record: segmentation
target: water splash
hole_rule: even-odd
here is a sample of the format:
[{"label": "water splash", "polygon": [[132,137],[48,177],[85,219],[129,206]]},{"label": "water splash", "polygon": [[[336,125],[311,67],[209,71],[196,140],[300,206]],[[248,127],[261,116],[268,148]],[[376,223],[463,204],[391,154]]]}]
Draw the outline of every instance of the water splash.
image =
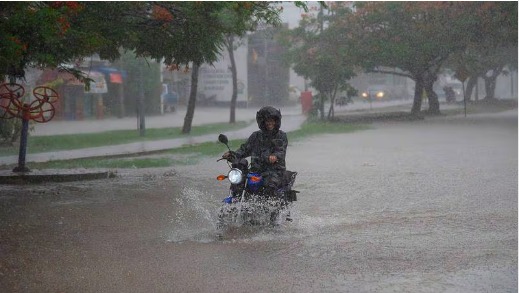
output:
[{"label": "water splash", "polygon": [[[184,187],[178,195],[171,200],[174,207],[174,215],[171,220],[171,228],[166,237],[167,241],[176,243],[185,242],[211,243],[216,241],[247,242],[258,242],[278,240],[283,241],[290,239],[301,239],[322,233],[326,230],[339,226],[351,224],[355,219],[336,214],[325,216],[312,216],[299,209],[298,204],[290,205],[289,209],[282,209],[275,221],[271,222],[271,215],[277,208],[275,204],[263,204],[252,202],[241,204],[241,209],[244,213],[239,214],[229,205],[222,202],[223,197],[220,193],[215,194],[190,186]],[[217,228],[220,212],[226,215],[224,231]],[[293,221],[285,221],[288,214]]]},{"label": "water splash", "polygon": [[173,204],[176,210],[175,215],[171,221],[172,226],[172,230],[167,238],[167,242],[182,242],[186,241],[207,242],[211,242],[215,240],[216,220],[216,212],[215,201],[212,195],[190,187],[184,187],[179,196],[175,198]]},{"label": "water splash", "polygon": [[264,201],[260,199],[241,203],[239,202],[222,206],[218,214],[218,235],[220,240],[229,241],[245,241],[257,239],[272,239],[271,233],[277,233],[284,225],[290,217],[290,205],[282,208],[280,202],[275,200]]}]

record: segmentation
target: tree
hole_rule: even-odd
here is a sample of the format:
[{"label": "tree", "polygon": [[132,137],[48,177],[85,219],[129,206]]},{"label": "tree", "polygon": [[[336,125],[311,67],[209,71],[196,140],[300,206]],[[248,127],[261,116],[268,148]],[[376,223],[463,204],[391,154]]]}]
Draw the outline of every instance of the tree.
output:
[{"label": "tree", "polygon": [[[237,95],[237,75],[238,75],[234,53],[241,43],[240,39],[244,37],[247,32],[254,31],[260,26],[266,27],[269,26],[280,26],[280,16],[281,8],[275,7],[271,2],[249,1],[247,2],[239,2],[232,5],[231,9],[224,9],[221,14],[221,18],[224,24],[226,32],[225,34],[224,45],[228,53],[231,64],[230,71],[231,69],[233,84],[233,91],[230,106],[230,123],[235,123],[235,118]],[[308,10],[306,3],[302,1],[295,1],[295,5],[305,10]]]},{"label": "tree", "polygon": [[[233,95],[231,103],[231,112],[230,123],[234,122],[235,109],[237,94],[237,73],[233,54],[234,48],[234,36],[241,36],[247,31],[255,28],[258,23],[263,21],[270,24],[279,23],[279,10],[271,5],[269,2],[204,2],[205,7],[209,13],[201,18],[199,23],[200,29],[207,33],[207,37],[208,43],[200,49],[210,49],[211,53],[215,53],[211,49],[215,49],[217,55],[221,52],[221,46],[226,47],[229,53],[231,59],[233,76]],[[190,98],[182,132],[189,133],[196,103],[196,92],[197,88],[192,85],[191,89]],[[210,55],[214,58],[207,59],[205,63],[211,63],[216,61],[217,56]],[[203,63],[194,61],[193,69],[197,68]],[[192,82],[198,82],[198,77],[192,76]],[[219,3],[216,7],[209,6],[209,3]],[[193,74],[198,74],[198,70],[193,70]],[[197,11],[197,16],[200,16],[199,11]]]},{"label": "tree", "polygon": [[486,98],[493,99],[494,95],[496,80],[497,76],[503,73],[503,67],[517,68],[517,2],[478,2],[474,9],[475,15],[470,15],[466,17],[476,17],[476,23],[471,29],[471,38],[465,50],[454,54],[449,62],[449,66],[458,71],[458,75],[468,75],[467,90],[464,98],[469,101],[474,87],[479,77],[485,80]]},{"label": "tree", "polygon": [[347,25],[353,35],[347,40],[356,44],[359,60],[363,60],[362,65],[371,71],[385,72],[376,68],[380,66],[398,68],[406,73],[402,74],[416,81],[412,113],[417,113],[421,112],[422,94],[424,90],[427,94],[429,105],[428,111],[432,114],[440,114],[438,98],[432,87],[441,67],[450,54],[464,50],[469,40],[472,36],[466,32],[476,24],[477,19],[469,16],[474,12],[474,2],[362,2],[357,4],[357,10],[352,18],[339,24],[345,29]]},{"label": "tree", "polygon": [[280,10],[272,6],[267,2],[240,2],[232,9],[226,9],[222,11],[221,18],[224,23],[224,26],[227,32],[225,34],[224,45],[228,53],[231,64],[230,70],[232,74],[233,90],[230,106],[230,123],[235,123],[235,118],[237,95],[237,73],[236,62],[234,56],[234,52],[241,43],[239,39],[244,37],[246,32],[255,30],[260,25],[271,25],[276,26],[280,24],[279,16]]},{"label": "tree", "polygon": [[231,68],[230,66],[232,77],[233,89],[230,106],[230,116],[229,123],[236,123],[235,113],[237,97],[238,93],[237,84],[238,84],[237,79],[237,70],[236,63],[234,55],[234,51],[236,50],[235,41],[235,36],[231,34],[225,35],[225,46],[228,52],[231,64]]},{"label": "tree", "polygon": [[95,53],[96,51],[93,45],[97,43],[99,39],[95,36],[85,37],[78,35],[78,31],[70,23],[81,14],[85,4],[73,1],[68,2],[0,2],[0,75],[9,76],[12,82],[17,78],[24,78],[26,66],[61,68],[59,69],[70,71],[67,67],[61,66],[67,62],[73,63],[77,58]]},{"label": "tree", "polygon": [[[325,100],[329,99],[331,103],[328,113],[328,119],[332,118],[334,114],[334,102],[338,91],[349,89],[348,81],[354,76],[355,60],[350,51],[352,47],[344,43],[339,44],[338,41],[344,32],[331,24],[347,16],[352,13],[350,9],[340,4],[335,4],[330,7],[330,15],[324,15],[324,6],[321,6],[318,16],[314,17],[309,15],[304,15],[299,27],[292,30],[284,37],[284,45],[288,48],[287,61],[292,65],[295,72],[311,81],[310,85],[316,88],[319,92],[319,106],[321,115],[321,119],[325,119],[324,108],[324,104]],[[328,27],[324,28],[324,21],[331,23]]]},{"label": "tree", "polygon": [[[185,48],[180,51],[186,50],[190,50],[191,56],[187,59],[193,63],[191,90],[186,114],[182,131],[182,133],[189,133],[191,129],[192,121],[194,117],[196,102],[199,66],[203,63],[211,63],[217,60],[218,54],[223,46],[224,36],[224,30],[221,23],[218,18],[218,11],[226,8],[229,3],[219,2],[208,2],[191,4],[191,2],[183,5],[194,5],[191,7],[186,7],[186,11],[190,18],[193,22],[189,26],[185,27],[184,36],[196,37],[192,41],[179,39],[186,42],[178,45]],[[172,54],[171,58],[176,58]]]},{"label": "tree", "polygon": [[[226,26],[222,18],[226,11],[240,11],[240,22],[246,22],[252,18],[273,20],[279,17],[269,3],[254,2],[91,2],[2,2],[0,8],[0,74],[22,78],[24,68],[30,66],[60,68],[71,71],[63,63],[73,64],[80,58],[98,53],[101,58],[113,61],[120,56],[120,49],[134,52],[137,58],[150,58],[177,68],[186,67],[192,63],[194,67],[215,61],[222,50],[225,33],[237,33],[237,28]],[[189,133],[195,104],[190,101],[182,133]],[[84,79],[80,72],[75,70],[76,77]],[[196,100],[196,91],[189,97]]]}]

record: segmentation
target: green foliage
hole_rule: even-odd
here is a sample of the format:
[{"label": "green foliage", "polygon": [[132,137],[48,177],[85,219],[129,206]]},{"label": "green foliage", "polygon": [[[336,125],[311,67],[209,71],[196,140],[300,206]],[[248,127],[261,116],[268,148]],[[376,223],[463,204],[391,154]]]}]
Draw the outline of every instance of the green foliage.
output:
[{"label": "green foliage", "polygon": [[[409,73],[411,78],[415,79],[431,68],[437,68],[451,55],[463,52],[472,46],[480,47],[485,46],[491,51],[506,44],[514,44],[517,49],[517,2],[362,2],[356,3],[357,12],[350,22],[339,24],[344,30],[349,30],[353,33],[352,37],[363,66],[369,69],[378,66],[397,67]],[[476,58],[481,61],[487,58]]]},{"label": "green foliage", "polygon": [[[319,105],[323,105],[325,100],[329,98],[332,102],[332,107],[337,92],[350,88],[348,81],[355,76],[355,56],[351,51],[351,45],[337,42],[348,32],[343,30],[339,30],[330,24],[351,16],[352,12],[349,8],[337,4],[330,8],[328,15],[324,15],[322,8],[317,17],[309,16],[304,17],[300,23],[300,26],[286,33],[282,38],[284,46],[289,50],[286,56],[288,63],[292,65],[295,72],[311,81],[309,84],[318,90],[320,98]],[[325,22],[331,25],[324,27]],[[321,106],[321,113],[323,118],[323,110]]]},{"label": "green foliage", "polygon": [[4,119],[0,118],[0,145],[11,145],[17,140],[20,138],[20,134],[22,126],[22,120],[17,118],[11,119]]},{"label": "green foliage", "polygon": [[472,38],[469,41],[464,51],[457,52],[450,57],[447,66],[453,69],[459,73],[463,72],[468,77],[484,77],[487,71],[500,71],[506,66],[515,69],[517,68],[517,37],[518,33],[517,28],[517,2],[477,2],[472,9],[474,16],[470,15],[465,16],[468,18],[475,17],[476,21],[471,31]]},{"label": "green foliage", "polygon": [[309,136],[324,134],[349,133],[356,131],[365,130],[370,128],[370,126],[360,124],[338,123],[322,121],[308,121],[302,125],[301,129],[291,132],[289,136],[290,140],[299,140]]},{"label": "green foliage", "polygon": [[[47,169],[52,168],[56,169],[79,168],[152,168],[165,167],[177,165],[188,165],[197,164],[203,157],[216,157],[221,155],[227,149],[220,142],[207,142],[205,143],[187,145],[147,157],[131,155],[123,158],[95,158],[55,161],[31,164],[31,168],[38,169]],[[301,140],[305,137],[330,133],[347,133],[369,129],[367,125],[323,122],[308,122],[303,124],[301,129],[288,133],[289,141],[293,142]],[[243,138],[228,142],[231,147],[238,146],[244,142]],[[211,131],[215,134],[219,131]]]},{"label": "green foliage", "polygon": [[[23,75],[22,71],[26,66],[49,67],[60,67],[64,63],[74,64],[78,59],[98,52],[102,59],[114,60],[120,56],[119,48],[135,52],[138,57],[148,57],[160,62],[164,59],[167,64],[211,63],[217,59],[223,43],[223,38],[226,33],[241,34],[249,28],[242,23],[265,21],[272,23],[279,20],[279,13],[266,2],[201,2],[197,1],[169,2],[112,2],[39,2],[1,2],[0,7],[0,75]],[[239,21],[230,26],[221,18],[227,11],[234,11],[238,16]]]},{"label": "green foliage", "polygon": [[40,67],[61,67],[63,63],[71,63],[79,58],[96,52],[97,47],[90,44],[98,42],[98,37],[92,34],[87,37],[80,35],[86,32],[79,30],[73,24],[74,20],[81,14],[86,4],[75,2],[34,2],[1,2],[0,10],[0,75],[8,75],[19,78],[24,76],[23,70],[28,66]]},{"label": "green foliage", "polygon": [[365,68],[371,68],[378,66],[397,67],[409,73],[414,79],[432,67],[437,67],[453,52],[463,49],[467,40],[470,36],[465,33],[474,23],[460,18],[458,4],[423,2],[362,2],[357,5],[357,13],[347,27],[343,26],[343,30],[354,28],[352,37],[356,40],[356,50]]},{"label": "green foliage", "polygon": [[136,158],[114,159],[105,158],[101,159],[94,159],[83,159],[60,161],[53,161],[31,164],[31,168],[36,169],[60,169],[103,168],[113,169],[118,168],[132,169],[143,168],[152,168],[167,167],[172,165],[173,161],[167,158]]},{"label": "green foliage", "polygon": [[[28,152],[32,153],[47,152],[96,147],[129,143],[143,141],[150,141],[166,139],[171,139],[185,137],[178,126],[174,128],[167,128],[147,129],[145,137],[141,137],[138,132],[131,130],[120,130],[97,133],[90,133],[70,135],[42,136],[36,136],[30,137]],[[235,130],[246,126],[246,122],[240,122],[233,124],[223,123],[199,126],[194,126],[190,135],[195,136],[212,133]],[[17,148],[5,148],[0,148],[1,155],[13,155],[18,152]]]},{"label": "green foliage", "polygon": [[143,86],[145,101],[146,99],[146,113],[151,114],[157,114],[160,109],[157,105],[160,105],[161,84],[160,77],[160,64],[150,59],[136,58],[136,55],[132,52],[124,52],[117,61],[118,67],[127,72],[127,77],[124,91],[126,99],[125,106],[129,109],[136,109],[141,85]]}]

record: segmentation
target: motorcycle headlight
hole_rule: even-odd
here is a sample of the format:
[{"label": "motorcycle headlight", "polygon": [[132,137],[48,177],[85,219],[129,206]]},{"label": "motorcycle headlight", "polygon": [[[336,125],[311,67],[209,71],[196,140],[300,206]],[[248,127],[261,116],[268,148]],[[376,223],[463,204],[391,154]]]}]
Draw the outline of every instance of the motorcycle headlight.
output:
[{"label": "motorcycle headlight", "polygon": [[241,182],[243,177],[241,170],[237,169],[231,169],[228,174],[228,178],[232,185],[233,184],[237,184]]}]

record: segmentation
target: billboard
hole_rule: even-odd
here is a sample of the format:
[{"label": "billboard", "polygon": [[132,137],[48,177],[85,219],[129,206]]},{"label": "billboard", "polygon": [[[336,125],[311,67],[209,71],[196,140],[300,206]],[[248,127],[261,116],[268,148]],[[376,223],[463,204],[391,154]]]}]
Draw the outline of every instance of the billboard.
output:
[{"label": "billboard", "polygon": [[[205,64],[200,67],[198,85],[198,101],[203,103],[205,98],[207,103],[218,104],[225,104],[230,103],[233,91],[233,87],[230,57],[226,49],[222,53],[218,61],[212,64]],[[234,51],[234,55],[237,69],[237,77],[238,89],[237,102],[240,104],[247,103],[248,98],[247,87],[247,46],[246,42],[242,42],[242,44]]]}]

